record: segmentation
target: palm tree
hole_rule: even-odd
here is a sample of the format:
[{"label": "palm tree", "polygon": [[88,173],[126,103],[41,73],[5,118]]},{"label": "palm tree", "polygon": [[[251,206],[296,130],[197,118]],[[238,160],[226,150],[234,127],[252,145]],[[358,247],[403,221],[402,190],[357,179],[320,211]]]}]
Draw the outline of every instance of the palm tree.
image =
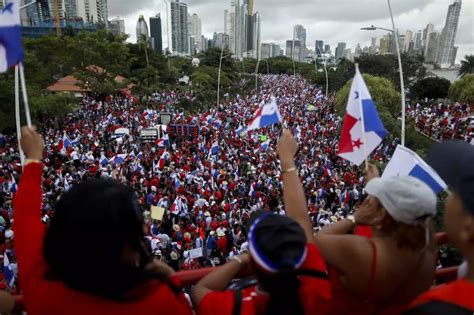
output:
[{"label": "palm tree", "polygon": [[474,55],[466,55],[464,60],[461,61],[461,66],[459,72],[459,76],[462,77],[467,74],[471,74],[474,73]]},{"label": "palm tree", "polygon": [[144,49],[145,53],[145,55],[147,67],[149,67],[148,49],[149,45],[149,41],[146,35],[144,34],[140,34],[139,37],[138,43],[140,47],[140,48]]}]

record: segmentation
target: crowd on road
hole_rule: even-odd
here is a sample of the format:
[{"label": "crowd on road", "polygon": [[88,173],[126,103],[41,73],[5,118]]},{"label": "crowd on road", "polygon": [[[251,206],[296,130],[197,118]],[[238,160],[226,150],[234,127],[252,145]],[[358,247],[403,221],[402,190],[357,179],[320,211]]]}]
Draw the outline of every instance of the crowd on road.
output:
[{"label": "crowd on road", "polygon": [[408,115],[414,119],[418,130],[438,141],[455,139],[470,142],[474,139],[474,117],[471,111],[470,105],[466,103],[442,104],[434,104],[427,106],[423,106],[418,103],[413,109],[408,110]]},{"label": "crowd on road", "polygon": [[[336,156],[341,118],[335,113],[333,97],[323,98],[319,88],[311,85],[303,78],[294,79],[288,76],[266,76],[258,93],[248,97],[238,97],[206,112],[189,116],[178,110],[173,113],[171,124],[197,125],[200,129],[200,136],[172,138],[170,142],[142,142],[139,135],[140,129],[158,126],[159,112],[167,109],[176,99],[176,92],[155,95],[155,108],[141,109],[127,98],[115,97],[100,102],[88,97],[82,99],[80,111],[64,118],[52,117],[42,122],[41,127],[46,142],[45,165],[45,201],[42,211],[43,222],[47,222],[54,214],[53,210],[62,193],[75,184],[91,177],[116,179],[133,187],[148,224],[148,238],[154,253],[171,264],[176,270],[198,268],[204,265],[222,264],[228,257],[246,251],[247,245],[244,227],[250,213],[261,208],[277,212],[283,211],[279,201],[281,197],[280,170],[278,164],[275,145],[281,130],[280,126],[269,127],[240,136],[235,132],[249,122],[259,105],[268,102],[271,96],[275,96],[284,120],[284,126],[291,129],[301,144],[298,160],[310,211],[316,228],[333,223],[346,216],[361,197],[364,180],[361,171]],[[16,138],[8,135],[1,151],[2,209],[6,221],[4,225],[10,235],[11,199],[20,170]],[[379,161],[387,161],[396,146],[396,140],[382,144],[375,153],[374,158]],[[166,209],[163,219],[158,221],[151,218],[151,205]],[[203,258],[190,259],[189,250],[203,247]],[[128,128],[131,134],[116,138],[113,132],[119,128]],[[211,147],[218,142],[217,152]]]}]

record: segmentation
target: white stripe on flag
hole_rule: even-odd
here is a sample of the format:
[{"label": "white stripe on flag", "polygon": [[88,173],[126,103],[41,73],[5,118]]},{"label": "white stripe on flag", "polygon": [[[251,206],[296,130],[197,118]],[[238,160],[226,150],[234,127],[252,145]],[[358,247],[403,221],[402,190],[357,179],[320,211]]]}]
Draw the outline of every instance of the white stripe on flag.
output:
[{"label": "white stripe on flag", "polygon": [[0,44],[0,73],[7,71],[8,67],[7,60],[6,51],[4,46]]}]

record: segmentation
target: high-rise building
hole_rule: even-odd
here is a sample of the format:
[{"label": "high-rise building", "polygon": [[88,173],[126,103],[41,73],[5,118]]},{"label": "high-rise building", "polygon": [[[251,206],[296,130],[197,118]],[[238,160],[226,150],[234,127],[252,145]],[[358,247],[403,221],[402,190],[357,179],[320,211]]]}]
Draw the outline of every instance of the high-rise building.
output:
[{"label": "high-rise building", "polygon": [[201,20],[198,15],[195,13],[192,15],[188,15],[188,32],[189,36],[191,36],[195,38],[196,47],[198,47],[201,39],[202,33],[202,25]]},{"label": "high-rise building", "polygon": [[162,37],[162,25],[161,16],[159,12],[155,17],[150,17],[150,38],[151,48],[157,52],[161,54],[162,54],[163,50]]},{"label": "high-rise building", "polygon": [[235,54],[235,11],[224,10],[224,33],[228,35],[229,35],[229,40],[230,44],[229,47],[230,51]]},{"label": "high-rise building", "polygon": [[428,63],[432,63],[436,62],[436,59],[438,55],[439,43],[440,37],[439,33],[434,31],[435,32],[431,32],[427,38],[428,45],[426,48],[425,61]]},{"label": "high-rise building", "polygon": [[149,41],[149,31],[148,26],[145,20],[143,15],[140,15],[136,26],[136,33],[137,43],[141,42],[143,40]]},{"label": "high-rise building", "polygon": [[423,36],[423,34],[421,30],[420,30],[416,33],[415,40],[414,49],[417,53],[420,49],[422,49],[423,44],[422,40]]},{"label": "high-rise building", "polygon": [[358,43],[355,49],[354,53],[354,57],[360,57],[362,54],[362,49],[360,43]]},{"label": "high-rise building", "polygon": [[293,40],[297,40],[301,42],[302,47],[306,47],[306,29],[301,25],[296,25],[294,26],[293,35]]},{"label": "high-rise building", "polygon": [[320,40],[316,40],[315,43],[315,52],[317,56],[321,56],[321,54],[323,54],[325,52],[324,47],[324,41]]},{"label": "high-rise building", "polygon": [[287,40],[286,43],[286,56],[294,60],[294,61],[301,62],[302,60],[302,52],[303,48],[302,43],[298,40]]},{"label": "high-rise building", "polygon": [[4,0],[0,0],[0,9],[3,9],[5,5],[4,2]]},{"label": "high-rise building", "polygon": [[413,36],[413,32],[409,30],[408,29],[405,35],[405,44],[402,49],[405,52],[411,52],[410,49],[410,44],[414,45],[411,43],[414,41]]},{"label": "high-rise building", "polygon": [[[248,8],[253,6],[253,1],[245,0],[233,0],[231,3],[231,10],[235,13],[232,15],[231,13],[225,14],[225,24],[229,25],[233,21],[233,28],[225,25],[225,29],[229,29],[231,42],[230,46],[231,50],[235,57],[240,58],[259,58],[260,54],[261,36],[261,15],[257,12],[253,14],[253,8]],[[252,11],[252,15],[248,14]]]},{"label": "high-rise building", "polygon": [[369,54],[373,55],[375,54],[377,50],[376,43],[377,38],[376,37],[372,37],[371,40],[371,45],[369,49]]},{"label": "high-rise building", "polygon": [[200,45],[200,47],[198,47],[199,51],[204,52],[208,50],[209,48],[209,41],[205,36],[201,36]]},{"label": "high-rise building", "polygon": [[390,52],[390,39],[389,35],[384,35],[380,40],[379,49],[379,53],[382,55],[389,54]]},{"label": "high-rise building", "polygon": [[262,43],[261,46],[261,59],[266,59],[279,56],[280,54],[280,46],[273,43]]},{"label": "high-rise building", "polygon": [[343,55],[342,57],[350,61],[354,61],[354,54],[353,56],[352,52],[350,48],[343,50]]},{"label": "high-rise building", "polygon": [[254,0],[247,0],[248,2],[248,15],[253,15],[254,13]]},{"label": "high-rise building", "polygon": [[[59,1],[56,6],[55,0],[48,0],[48,3],[50,14],[53,20],[56,15],[57,9],[59,12],[59,16],[61,20],[68,19],[77,18],[75,17],[80,17],[86,22],[93,22],[86,18],[81,13],[84,7],[84,1],[89,1],[87,0],[71,0],[67,0]],[[93,3],[93,8],[96,8],[96,4],[95,0],[91,0]],[[93,21],[95,24],[97,21],[97,15],[95,15]]]},{"label": "high-rise building", "polygon": [[345,42],[342,42],[338,43],[335,53],[335,56],[336,62],[340,62],[338,61],[343,58],[344,51],[346,50],[346,44]]},{"label": "high-rise building", "polygon": [[330,45],[326,44],[324,47],[324,51],[326,54],[330,54],[331,53],[331,49]]},{"label": "high-rise building", "polygon": [[[21,11],[22,14],[25,13],[25,16],[22,15],[22,25],[35,26],[42,25],[40,24],[51,22],[52,20],[50,8],[48,0],[39,0],[34,4],[29,6],[24,10]],[[2,0],[0,0],[0,9],[3,4]]]},{"label": "high-rise building", "polygon": [[446,21],[440,37],[438,53],[436,63],[440,65],[441,68],[448,68],[454,65],[454,62],[451,61],[457,57],[452,55],[457,53],[457,49],[454,49],[454,45],[456,37],[458,27],[461,8],[462,4],[462,0],[456,0],[450,6],[449,4],[448,11]]},{"label": "high-rise building", "polygon": [[113,19],[108,23],[107,28],[109,31],[110,32],[115,35],[121,35],[125,34],[125,20],[121,19],[119,18],[121,17],[115,17],[117,18]]},{"label": "high-rise building", "polygon": [[[72,8],[72,2],[75,2],[77,12],[76,16],[81,17],[85,23],[100,23],[107,24],[108,16],[108,9],[107,0],[67,0],[70,1],[69,8]],[[55,0],[50,0],[50,7],[54,7]],[[66,0],[62,1],[66,4]],[[71,9],[71,14],[72,13],[73,9]]]},{"label": "high-rise building", "polygon": [[427,55],[427,51],[429,44],[429,36],[434,30],[434,25],[430,23],[429,23],[423,31],[423,45],[424,53],[425,57]]},{"label": "high-rise building", "polygon": [[[406,43],[406,35],[399,34],[398,37],[399,43],[399,47],[401,52],[404,52],[405,47]],[[396,44],[395,47],[396,49]],[[396,50],[395,51],[396,53]]]},{"label": "high-rise building", "polygon": [[231,37],[227,34],[223,33],[219,33],[215,32],[213,35],[213,47],[222,48],[228,49],[230,45],[229,38]]},{"label": "high-rise building", "polygon": [[171,32],[168,35],[169,40],[171,41],[168,48],[171,53],[176,54],[186,55],[190,53],[189,46],[188,19],[188,15],[187,4],[183,3],[178,0],[172,0],[168,3],[167,1],[168,9],[167,7],[168,15],[168,32]]},{"label": "high-rise building", "polygon": [[259,12],[256,12],[255,14],[247,16],[247,46],[246,44],[247,57],[259,59],[260,58],[261,48],[261,16]]}]

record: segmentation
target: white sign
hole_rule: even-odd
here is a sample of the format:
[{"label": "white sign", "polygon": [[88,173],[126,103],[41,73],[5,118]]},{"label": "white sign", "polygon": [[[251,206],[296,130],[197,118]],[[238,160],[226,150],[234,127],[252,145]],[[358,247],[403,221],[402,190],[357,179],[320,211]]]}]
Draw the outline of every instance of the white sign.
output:
[{"label": "white sign", "polygon": [[198,258],[203,256],[203,249],[201,248],[195,248],[197,249],[193,249],[189,251],[189,255],[191,259],[193,259]]}]

